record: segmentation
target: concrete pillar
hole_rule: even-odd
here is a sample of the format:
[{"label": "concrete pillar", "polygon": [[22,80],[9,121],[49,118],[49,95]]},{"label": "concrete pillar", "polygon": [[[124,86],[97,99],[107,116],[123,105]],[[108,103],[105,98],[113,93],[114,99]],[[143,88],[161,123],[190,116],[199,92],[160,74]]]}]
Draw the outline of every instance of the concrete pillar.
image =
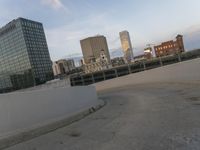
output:
[{"label": "concrete pillar", "polygon": [[85,83],[82,75],[81,77],[82,84],[84,87]]},{"label": "concrete pillar", "polygon": [[162,60],[160,56],[159,58],[161,67],[162,66],[163,66]]},{"label": "concrete pillar", "polygon": [[104,82],[106,80],[105,73],[104,71],[102,72],[103,74]]},{"label": "concrete pillar", "polygon": [[118,73],[116,68],[115,71],[114,69],[116,78],[118,77]]},{"label": "concrete pillar", "polygon": [[181,62],[182,61],[181,58],[180,54],[178,54],[178,61]]},{"label": "concrete pillar", "polygon": [[143,62],[143,66],[144,70],[146,70],[146,66],[144,60]]},{"label": "concrete pillar", "polygon": [[69,81],[71,81],[71,86],[74,86],[75,85],[74,78],[73,78]]},{"label": "concrete pillar", "polygon": [[131,71],[130,65],[128,63],[128,68],[129,74],[133,73]]},{"label": "concrete pillar", "polygon": [[92,74],[92,79],[93,85],[95,82],[95,81],[93,73]]}]

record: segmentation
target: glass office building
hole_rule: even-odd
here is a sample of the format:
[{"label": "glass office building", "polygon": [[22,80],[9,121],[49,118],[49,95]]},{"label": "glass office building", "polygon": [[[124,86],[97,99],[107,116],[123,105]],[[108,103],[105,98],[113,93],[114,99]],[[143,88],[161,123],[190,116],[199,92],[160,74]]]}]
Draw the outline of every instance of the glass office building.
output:
[{"label": "glass office building", "polygon": [[5,92],[16,90],[33,86],[39,84],[43,83],[53,78],[52,64],[49,53],[43,26],[41,23],[29,20],[23,18],[19,18],[12,21],[0,29],[0,93]]}]

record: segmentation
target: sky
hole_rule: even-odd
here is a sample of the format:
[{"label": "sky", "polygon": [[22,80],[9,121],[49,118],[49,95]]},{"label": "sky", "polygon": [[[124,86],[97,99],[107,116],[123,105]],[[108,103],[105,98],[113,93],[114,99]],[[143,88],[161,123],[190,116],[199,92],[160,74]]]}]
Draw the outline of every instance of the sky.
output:
[{"label": "sky", "polygon": [[185,44],[187,49],[194,49],[200,47],[200,0],[0,0],[0,26],[3,26],[15,18],[22,17],[37,21],[42,22],[44,27],[50,54],[53,61],[64,57],[82,54],[80,44],[80,40],[87,37],[100,34],[106,36],[110,50],[121,49],[121,44],[119,38],[119,32],[127,29],[130,33],[131,39],[134,49],[134,53],[136,54],[142,51],[146,44],[158,44],[163,41],[167,40],[174,39],[177,34],[184,34]]}]

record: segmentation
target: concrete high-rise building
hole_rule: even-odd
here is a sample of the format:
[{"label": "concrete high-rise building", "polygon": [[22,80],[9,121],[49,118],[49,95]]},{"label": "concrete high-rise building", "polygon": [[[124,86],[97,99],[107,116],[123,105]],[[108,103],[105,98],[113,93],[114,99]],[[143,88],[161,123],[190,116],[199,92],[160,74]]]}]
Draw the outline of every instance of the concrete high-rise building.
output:
[{"label": "concrete high-rise building", "polygon": [[131,42],[130,36],[128,31],[123,31],[118,34],[120,34],[120,38],[122,47],[124,53],[124,57],[127,62],[129,62],[133,61],[134,57],[133,54],[133,50]]},{"label": "concrete high-rise building", "polygon": [[53,63],[53,68],[54,76],[65,74],[66,74],[73,70],[74,68],[75,70],[75,64],[73,59],[64,60],[66,59],[62,59],[60,60],[59,60]]},{"label": "concrete high-rise building", "polygon": [[92,63],[97,62],[97,61],[101,56],[101,52],[104,51],[106,58],[110,64],[110,56],[108,48],[108,46],[107,42],[106,37],[102,36],[98,35],[100,36],[90,37],[89,37],[80,41],[81,46],[84,59],[84,62],[86,65]]},{"label": "concrete high-rise building", "polygon": [[58,62],[53,62],[52,69],[53,67],[53,72],[54,76],[57,76],[61,74],[60,66],[56,63]]},{"label": "concrete high-rise building", "polygon": [[52,64],[49,53],[43,26],[41,23],[29,20],[23,18],[19,18],[12,21],[0,29],[0,92],[5,92],[30,87],[35,85],[40,84],[52,79],[53,77]]}]

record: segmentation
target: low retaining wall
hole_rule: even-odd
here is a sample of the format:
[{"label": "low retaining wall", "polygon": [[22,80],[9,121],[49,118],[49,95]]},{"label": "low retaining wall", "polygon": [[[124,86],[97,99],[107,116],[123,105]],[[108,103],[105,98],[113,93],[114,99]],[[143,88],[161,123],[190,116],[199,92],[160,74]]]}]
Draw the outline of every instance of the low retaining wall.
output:
[{"label": "low retaining wall", "polygon": [[60,88],[43,90],[37,91],[23,92],[17,92],[8,94],[4,94],[0,95],[0,140],[6,138],[11,137],[20,133],[32,130],[33,129],[38,128],[74,115],[87,110],[98,105],[101,102],[97,98],[96,92],[94,87],[89,86],[87,87]]},{"label": "low retaining wall", "polygon": [[97,91],[101,91],[122,86],[138,84],[155,83],[165,82],[169,82],[178,83],[178,82],[183,83],[200,83],[200,58],[196,58],[198,59],[195,59],[170,65],[154,69],[141,72],[113,79],[106,81],[101,82],[94,84],[96,87]]}]

